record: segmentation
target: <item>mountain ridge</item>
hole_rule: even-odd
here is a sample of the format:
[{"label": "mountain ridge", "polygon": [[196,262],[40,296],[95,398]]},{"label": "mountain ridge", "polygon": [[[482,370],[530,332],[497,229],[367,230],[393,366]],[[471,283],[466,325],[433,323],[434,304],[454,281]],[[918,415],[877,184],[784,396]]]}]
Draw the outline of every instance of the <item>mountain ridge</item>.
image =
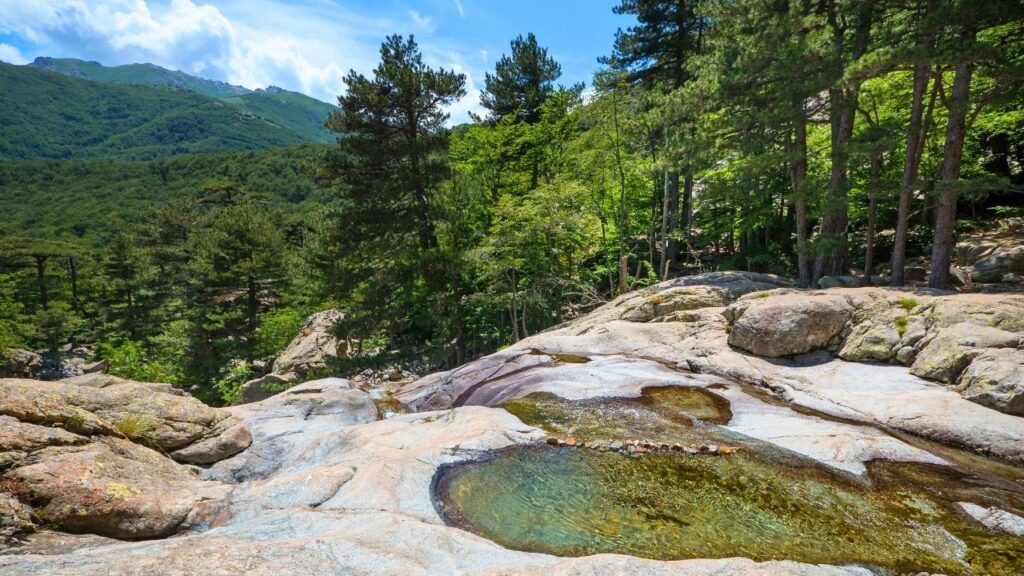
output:
[{"label": "mountain ridge", "polygon": [[226,102],[238,107],[243,113],[264,119],[294,132],[311,142],[328,143],[333,141],[334,135],[322,125],[328,114],[337,108],[333,105],[300,93],[273,86],[255,90],[166,68],[150,63],[138,63],[116,66],[106,66],[98,62],[71,58],[38,57],[24,67],[54,72],[67,76],[107,84],[161,86],[170,86]]}]

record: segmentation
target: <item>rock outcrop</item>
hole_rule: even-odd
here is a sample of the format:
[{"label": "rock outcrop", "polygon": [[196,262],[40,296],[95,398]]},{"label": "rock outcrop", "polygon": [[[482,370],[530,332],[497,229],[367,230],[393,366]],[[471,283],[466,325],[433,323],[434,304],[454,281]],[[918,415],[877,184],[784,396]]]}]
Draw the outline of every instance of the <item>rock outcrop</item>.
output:
[{"label": "rock outcrop", "polygon": [[344,319],[344,315],[335,308],[311,314],[306,320],[300,331],[274,361],[270,373],[245,383],[241,389],[242,401],[248,403],[254,402],[267,398],[303,380],[308,376],[328,368],[331,360],[348,354],[349,346],[346,340],[335,335],[334,331],[336,324]]},{"label": "rock outcrop", "polygon": [[13,555],[0,555],[0,572],[34,575],[73,574],[77,576],[129,574],[189,575],[199,573],[277,575],[286,574],[521,575],[560,575],[612,573],[624,576],[728,574],[732,576],[871,576],[864,568],[806,564],[784,560],[760,562],[739,558],[663,562],[613,554],[568,558],[509,550],[476,535],[445,525],[432,502],[430,485],[438,468],[514,444],[542,442],[546,434],[526,425],[504,410],[473,406],[444,411],[402,415],[377,422],[369,396],[340,378],[308,382],[258,403],[229,408],[253,430],[254,447],[203,472],[206,478],[235,483],[230,497],[210,502],[201,513],[190,513],[188,521],[204,528],[174,538],[133,543],[82,541],[55,534],[33,536]]},{"label": "rock outcrop", "polygon": [[[1024,294],[970,294],[956,295],[924,290],[909,292],[884,289],[859,288],[787,293],[759,292],[739,299],[723,311],[728,322],[728,344],[759,356],[770,357],[794,356],[818,350],[828,350],[844,360],[856,362],[874,361],[906,364],[913,375],[950,385],[970,400],[1007,413],[1021,415],[1024,393],[1020,384],[1020,358],[1024,351]],[[976,360],[978,365],[968,370]]]},{"label": "rock outcrop", "polygon": [[802,293],[792,293],[762,298],[744,299],[726,309],[726,317],[731,320],[729,344],[745,349],[760,356],[774,357],[795,355],[826,348],[834,344],[851,317],[853,307],[848,297],[839,293],[828,293],[816,298],[808,298]]},{"label": "rock outcrop", "polygon": [[[1024,463],[1024,420],[989,408],[1013,414],[1020,391],[1012,378],[982,384],[974,371],[962,383],[959,371],[949,382],[937,383],[918,377],[899,365],[912,366],[919,353],[943,332],[963,323],[1019,335],[1024,332],[1024,296],[1012,294],[954,294],[925,290],[905,291],[876,288],[850,288],[797,292],[784,280],[765,275],[726,271],[673,280],[621,297],[578,320],[523,340],[500,352],[447,372],[430,375],[399,390],[394,397],[414,409],[439,409],[506,399],[511,388],[537,389],[526,384],[541,371],[573,361],[589,362],[597,357],[616,356],[633,360],[632,371],[640,368],[640,359],[691,371],[722,376],[768,388],[787,400],[835,416],[878,424]],[[1014,356],[1004,353],[985,360],[1004,363],[998,373],[1015,374]],[[656,310],[682,299],[681,309],[659,316]],[[692,301],[693,294],[714,294],[713,306],[702,307],[708,300]],[[825,354],[810,359],[799,356],[809,351]],[[972,382],[977,392],[986,387],[987,393],[968,393]],[[1001,343],[987,339],[971,341],[977,344]],[[884,361],[892,365],[872,365],[862,361]],[[978,358],[988,348],[977,348]]]},{"label": "rock outcrop", "polygon": [[[217,487],[212,483],[203,481],[181,463],[210,464],[243,451],[253,440],[246,425],[223,410],[208,407],[190,396],[165,392],[164,385],[151,385],[108,377],[93,376],[80,379],[82,384],[0,378],[0,494],[16,500],[26,507],[16,507],[6,499],[6,507],[29,512],[28,521],[73,532],[86,532],[124,539],[147,538],[170,535],[182,525],[189,513]],[[31,529],[20,513],[14,526],[4,525],[8,537]]]},{"label": "rock outcrop", "polygon": [[43,359],[39,354],[23,349],[4,349],[0,351],[0,377],[7,378],[36,378],[39,374],[43,367]]},{"label": "rock outcrop", "polygon": [[957,244],[955,252],[957,263],[964,267],[971,280],[976,283],[1005,283],[1020,284],[1024,275],[1024,219],[1008,219],[1003,221],[995,229],[964,235]]}]

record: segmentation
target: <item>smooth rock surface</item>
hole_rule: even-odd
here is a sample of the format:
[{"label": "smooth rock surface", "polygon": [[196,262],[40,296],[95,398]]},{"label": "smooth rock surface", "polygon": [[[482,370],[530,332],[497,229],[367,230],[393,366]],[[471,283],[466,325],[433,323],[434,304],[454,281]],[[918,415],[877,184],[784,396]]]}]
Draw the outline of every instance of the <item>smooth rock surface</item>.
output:
[{"label": "smooth rock surface", "polygon": [[[362,424],[364,405],[353,398],[367,394],[334,380],[283,393],[262,403],[232,408],[254,432],[254,445],[245,453],[213,466],[206,475],[236,477],[234,491],[198,521],[208,529],[171,539],[132,543],[88,541],[48,534],[32,536],[18,555],[0,556],[0,572],[23,575],[216,574],[250,574],[279,576],[284,574],[501,575],[519,574],[718,575],[870,576],[866,569],[808,565],[790,561],[755,562],[740,558],[662,562],[617,555],[564,558],[507,550],[481,537],[444,525],[431,500],[430,483],[438,467],[515,443],[541,441],[544,433],[527,426],[503,410],[471,406],[446,411],[404,415]],[[259,454],[260,463],[246,455]]]}]

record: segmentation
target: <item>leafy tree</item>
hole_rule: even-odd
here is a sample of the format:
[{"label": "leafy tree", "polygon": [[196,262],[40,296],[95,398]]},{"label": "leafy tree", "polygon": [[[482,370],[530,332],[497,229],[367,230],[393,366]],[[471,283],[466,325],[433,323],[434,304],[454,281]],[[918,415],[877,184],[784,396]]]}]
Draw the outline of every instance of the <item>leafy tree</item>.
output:
[{"label": "leafy tree", "polygon": [[[690,59],[701,52],[708,23],[706,16],[699,12],[700,0],[623,0],[613,9],[616,13],[634,15],[639,24],[616,32],[613,56],[600,60],[613,68],[625,71],[628,77],[649,89],[667,92],[678,89],[691,79]],[[684,230],[689,230],[693,187],[693,166],[677,157],[665,157],[665,163],[663,204],[661,210],[661,242],[659,274],[666,279],[674,267],[679,248],[680,215],[679,164],[685,164],[682,216]],[[665,142],[686,137],[688,120],[669,116],[663,119],[662,137]]]}]

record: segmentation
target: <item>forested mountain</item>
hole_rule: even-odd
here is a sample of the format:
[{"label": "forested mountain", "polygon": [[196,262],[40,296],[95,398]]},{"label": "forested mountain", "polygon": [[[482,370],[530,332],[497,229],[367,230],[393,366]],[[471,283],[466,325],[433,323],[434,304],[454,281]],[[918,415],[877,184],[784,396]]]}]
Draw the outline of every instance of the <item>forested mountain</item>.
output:
[{"label": "forested mountain", "polygon": [[[43,70],[0,63],[0,120],[4,133],[0,143],[0,160],[85,158],[148,159],[186,153],[249,150],[304,144],[315,140],[294,130],[297,118],[309,118],[308,110],[296,108],[283,115],[280,124],[259,116],[242,106],[177,88],[160,86],[103,84]],[[257,96],[257,104],[272,110],[293,108],[277,100],[266,104],[275,94],[262,93]]]},{"label": "forested mountain", "polygon": [[253,91],[243,87],[198,77],[146,63],[107,67],[97,62],[68,58],[55,58],[39,57],[26,66],[53,71],[69,76],[106,83],[173,86],[203,95],[223,100],[239,107],[243,112],[286,128],[304,137],[311,142],[332,142],[335,136],[324,127],[324,120],[335,106],[296,92],[288,91],[274,86]]},{"label": "forested mountain", "polygon": [[323,190],[315,184],[310,168],[323,148],[319,144],[281,149],[182,155],[145,161],[98,160],[36,160],[0,163],[0,212],[5,216],[0,221],[0,236],[27,236],[76,240],[86,246],[102,247],[117,230],[130,223],[141,221],[155,210],[169,203],[201,200],[203,188],[210,182],[229,181],[290,214],[308,210],[310,204],[326,201]]}]

